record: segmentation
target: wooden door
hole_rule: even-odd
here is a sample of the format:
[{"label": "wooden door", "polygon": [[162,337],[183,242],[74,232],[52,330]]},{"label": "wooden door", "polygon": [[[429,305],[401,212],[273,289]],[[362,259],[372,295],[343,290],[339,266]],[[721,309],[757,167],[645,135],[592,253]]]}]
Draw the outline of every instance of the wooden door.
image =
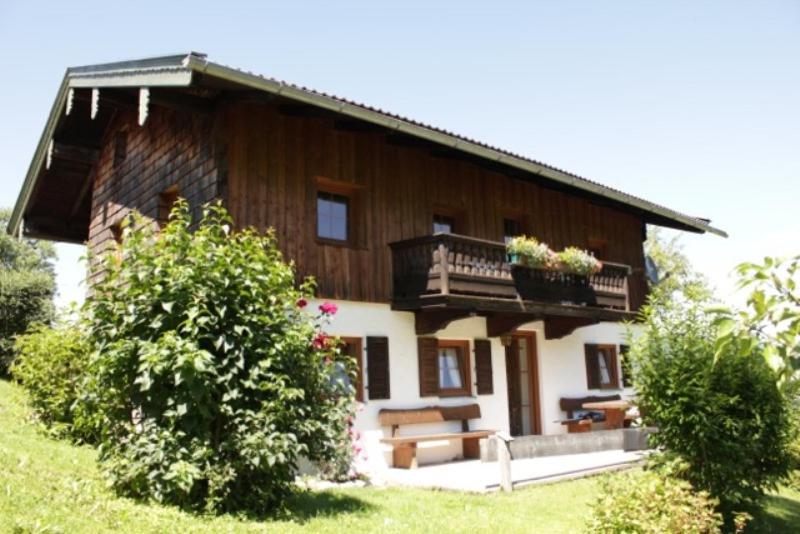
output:
[{"label": "wooden door", "polygon": [[506,373],[508,392],[509,424],[511,434],[515,436],[541,433],[538,376],[538,365],[536,353],[535,333],[519,333],[514,335],[511,342],[506,348]]}]

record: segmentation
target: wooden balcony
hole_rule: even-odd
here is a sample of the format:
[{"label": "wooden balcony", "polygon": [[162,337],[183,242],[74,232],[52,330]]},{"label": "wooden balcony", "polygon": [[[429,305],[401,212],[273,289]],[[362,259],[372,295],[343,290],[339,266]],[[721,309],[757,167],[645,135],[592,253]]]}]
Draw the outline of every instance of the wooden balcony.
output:
[{"label": "wooden balcony", "polygon": [[579,326],[604,321],[631,320],[635,315],[630,311],[628,281],[631,271],[630,266],[603,261],[603,269],[597,274],[587,277],[514,265],[508,262],[504,243],[451,234],[435,234],[392,243],[393,289],[392,302],[395,309],[417,312],[417,333],[431,333],[457,318],[472,315],[486,316],[489,335],[499,335],[532,320],[545,320],[546,332],[550,324],[548,337],[562,337]]}]

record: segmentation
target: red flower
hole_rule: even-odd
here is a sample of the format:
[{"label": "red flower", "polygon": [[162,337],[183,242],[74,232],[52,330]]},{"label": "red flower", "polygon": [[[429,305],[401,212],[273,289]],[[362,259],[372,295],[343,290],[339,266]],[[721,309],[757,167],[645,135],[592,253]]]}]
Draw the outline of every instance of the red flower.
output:
[{"label": "red flower", "polygon": [[299,298],[296,302],[296,306],[299,308],[304,308],[308,303],[306,299],[304,298]]},{"label": "red flower", "polygon": [[338,311],[338,307],[334,304],[330,302],[325,302],[319,306],[321,312],[326,315],[334,315]]},{"label": "red flower", "polygon": [[324,349],[327,345],[328,341],[328,336],[323,333],[318,333],[312,341],[312,345],[314,349],[320,350]]}]

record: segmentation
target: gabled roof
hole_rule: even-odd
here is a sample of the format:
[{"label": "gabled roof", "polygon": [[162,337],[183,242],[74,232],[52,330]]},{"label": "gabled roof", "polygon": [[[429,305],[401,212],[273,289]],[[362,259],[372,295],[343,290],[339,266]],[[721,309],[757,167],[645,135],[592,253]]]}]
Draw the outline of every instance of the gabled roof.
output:
[{"label": "gabled roof", "polygon": [[[19,232],[22,220],[28,213],[28,203],[42,176],[56,130],[62,129],[66,110],[71,106],[74,91],[83,89],[194,88],[214,87],[229,90],[248,89],[271,94],[282,99],[317,108],[380,128],[384,130],[441,146],[471,158],[559,188],[607,202],[621,209],[639,214],[649,223],[700,233],[708,232],[727,237],[725,232],[710,225],[709,220],[684,214],[541,162],[441,129],[350,100],[208,61],[204,54],[192,53],[70,68],[66,72],[43,133],[38,145],[10,220],[8,230],[12,233]],[[60,236],[46,230],[38,232],[40,236],[70,239],[66,234]],[[80,241],[80,232],[76,231],[70,240]],[[75,212],[82,199],[75,199]]]}]

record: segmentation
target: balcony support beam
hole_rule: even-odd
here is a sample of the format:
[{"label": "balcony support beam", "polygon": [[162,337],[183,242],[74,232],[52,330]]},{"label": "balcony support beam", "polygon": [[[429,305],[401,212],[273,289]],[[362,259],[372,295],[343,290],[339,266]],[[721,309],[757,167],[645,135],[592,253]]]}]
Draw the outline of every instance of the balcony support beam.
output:
[{"label": "balcony support beam", "polygon": [[600,321],[596,318],[588,317],[558,316],[547,316],[544,320],[544,325],[545,339],[549,340],[562,338],[570,334],[580,327],[596,324]]},{"label": "balcony support beam", "polygon": [[499,337],[511,333],[523,324],[543,319],[543,316],[538,314],[506,313],[495,313],[487,315],[486,319],[487,337]]},{"label": "balcony support beam", "polygon": [[417,335],[423,335],[432,334],[444,328],[450,323],[455,320],[469,317],[475,315],[471,310],[459,309],[450,309],[440,308],[431,310],[420,310],[415,313],[415,330]]}]

